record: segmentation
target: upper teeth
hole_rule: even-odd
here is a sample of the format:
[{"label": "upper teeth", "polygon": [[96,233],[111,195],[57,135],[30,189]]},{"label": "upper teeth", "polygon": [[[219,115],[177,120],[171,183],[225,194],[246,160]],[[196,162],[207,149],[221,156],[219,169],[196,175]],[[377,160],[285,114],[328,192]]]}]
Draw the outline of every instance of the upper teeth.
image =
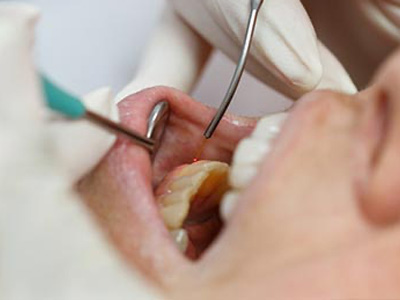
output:
[{"label": "upper teeth", "polygon": [[223,201],[221,202],[220,209],[221,216],[225,221],[232,215],[234,208],[235,208],[240,195],[239,192],[234,191],[230,191],[224,195]]},{"label": "upper teeth", "polygon": [[242,189],[246,188],[252,179],[256,174],[258,170],[258,165],[262,158],[268,153],[270,149],[270,144],[264,141],[252,138],[248,138],[241,142],[236,151],[234,156],[233,165],[231,171],[230,178],[230,182],[233,187],[237,189]]},{"label": "upper teeth", "polygon": [[243,140],[236,149],[234,156],[229,180],[233,190],[225,195],[224,199],[221,205],[221,214],[226,221],[231,216],[240,194],[242,190],[248,187],[258,172],[263,159],[270,151],[274,140],[279,133],[283,124],[287,117],[288,113],[280,113],[265,117],[259,121],[255,129],[250,137]]}]

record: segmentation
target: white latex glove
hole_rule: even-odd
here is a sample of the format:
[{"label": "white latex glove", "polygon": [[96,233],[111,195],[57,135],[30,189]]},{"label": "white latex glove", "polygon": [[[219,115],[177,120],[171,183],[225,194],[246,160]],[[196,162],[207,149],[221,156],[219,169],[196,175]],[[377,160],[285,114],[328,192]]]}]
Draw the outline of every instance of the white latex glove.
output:
[{"label": "white latex glove", "polygon": [[[335,57],[317,38],[314,32],[313,25],[315,26],[318,36],[339,59],[360,88],[365,87],[378,67],[388,55],[392,51],[398,46],[400,39],[400,1],[395,0],[265,0],[261,10],[254,45],[251,51],[252,58],[247,69],[264,82],[290,96],[297,96],[313,87],[334,89],[346,92],[354,92],[354,85]],[[221,50],[233,59],[237,59],[241,40],[243,36],[249,9],[249,0],[170,0],[178,13],[215,47]],[[306,13],[310,15],[312,23]]]},{"label": "white latex glove", "polygon": [[[262,81],[288,96],[295,98],[317,87],[322,83],[326,87],[346,92],[354,92],[355,88],[347,74],[342,67],[317,39],[311,22],[300,0],[265,0],[261,8],[247,69]],[[250,0],[170,0],[179,14],[208,41],[215,47],[221,50],[236,62],[240,52],[250,10]],[[322,79],[327,73],[334,73],[327,83]]]},{"label": "white latex glove", "polygon": [[[82,299],[88,300],[111,299],[160,299],[138,279],[132,270],[127,269],[92,221],[89,214],[71,189],[71,175],[83,172],[82,168],[78,171],[65,168],[65,162],[59,156],[66,157],[60,151],[61,143],[58,136],[62,135],[71,140],[68,132],[59,129],[56,140],[54,137],[55,127],[49,132],[49,125],[44,119],[42,99],[38,77],[33,64],[32,55],[33,28],[38,16],[38,11],[28,5],[0,3],[0,194],[0,299],[36,300],[51,299],[67,300]],[[101,92],[90,95],[91,101],[95,98],[108,93]],[[98,144],[102,139],[97,140],[91,137],[91,141]],[[82,123],[75,126],[82,128]]]},{"label": "white latex glove", "polygon": [[[265,0],[260,13],[253,46],[247,69],[262,81],[294,99],[315,88],[327,88],[350,93],[357,91],[354,84],[343,67],[323,43],[327,45],[339,58],[361,89],[365,86],[377,67],[398,44],[400,37],[399,24],[400,26],[399,2],[392,0],[302,0]],[[119,95],[118,100],[131,93],[152,85],[166,84],[190,92],[200,73],[209,53],[210,45],[224,52],[235,62],[238,58],[247,22],[250,0],[170,0],[170,3],[185,23],[168,9],[154,38],[145,52],[145,58],[137,75],[131,84]],[[319,41],[315,33],[312,22],[323,42]]]},{"label": "white latex glove", "polygon": [[[250,9],[250,0],[169,0],[179,17],[175,16],[168,10],[145,54],[145,58],[135,79],[120,95],[119,100],[125,96],[138,90],[153,85],[166,84],[180,89],[186,92],[190,92],[208,56],[210,45],[221,50],[236,62],[241,49]],[[356,91],[354,84],[342,66],[317,38],[310,20],[304,8],[299,0],[265,0],[260,12],[256,31],[248,62],[247,69],[262,81],[286,95],[293,98],[297,98],[303,94],[315,88],[329,88],[340,91],[351,93]]]}]

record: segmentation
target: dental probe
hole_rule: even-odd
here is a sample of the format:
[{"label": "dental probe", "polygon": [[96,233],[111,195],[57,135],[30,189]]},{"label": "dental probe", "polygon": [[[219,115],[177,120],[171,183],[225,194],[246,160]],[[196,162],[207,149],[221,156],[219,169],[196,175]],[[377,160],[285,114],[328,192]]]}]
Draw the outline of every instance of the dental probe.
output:
[{"label": "dental probe", "polygon": [[204,133],[204,137],[207,139],[211,138],[226,112],[237,90],[240,81],[243,74],[252,42],[259,12],[261,7],[264,0],[251,0],[251,9],[247,27],[244,41],[240,57],[232,79],[223,101],[222,102],[216,114],[212,120]]},{"label": "dental probe", "polygon": [[81,100],[58,87],[47,78],[43,76],[41,78],[46,102],[49,108],[71,119],[75,120],[84,118],[97,125],[117,134],[120,134],[128,138],[134,143],[144,147],[151,152],[153,152],[156,144],[156,141],[148,137],[145,137],[135,132],[119,123],[113,121],[87,109]]}]

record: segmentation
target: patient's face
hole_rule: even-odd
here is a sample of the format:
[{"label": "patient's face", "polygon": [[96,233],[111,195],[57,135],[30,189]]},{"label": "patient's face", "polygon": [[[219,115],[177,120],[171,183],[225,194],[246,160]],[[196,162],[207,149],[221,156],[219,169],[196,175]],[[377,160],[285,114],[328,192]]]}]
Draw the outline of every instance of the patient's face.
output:
[{"label": "patient's face", "polygon": [[[166,88],[154,88],[129,97],[119,105],[122,121],[136,130],[144,132],[146,128],[146,117],[157,100],[168,100],[172,108],[172,115],[161,146],[153,161],[145,150],[122,140],[118,141],[94,172],[81,181],[79,187],[87,203],[112,241],[130,264],[139,269],[152,281],[171,296],[184,299],[230,299],[314,297],[335,298],[388,298],[400,295],[400,228],[398,222],[400,211],[399,191],[400,187],[400,76],[397,70],[398,58],[394,58],[381,74],[372,88],[355,96],[342,95],[331,92],[318,92],[308,95],[295,106],[269,153],[259,164],[258,173],[251,183],[241,190],[238,203],[230,216],[223,221],[218,215],[218,200],[207,201],[224,181],[210,187],[211,192],[197,191],[203,196],[192,199],[191,205],[197,207],[184,214],[186,220],[176,226],[186,229],[188,241],[182,254],[171,238],[170,231],[177,228],[170,224],[165,225],[166,213],[160,210],[160,194],[175,192],[174,185],[186,190],[196,184],[194,177],[183,176],[180,169],[173,171],[177,167],[192,162],[201,143],[202,132],[214,112],[179,92]],[[215,137],[206,144],[202,159],[230,163],[238,142],[250,134],[258,120],[228,116],[221,125]],[[243,163],[236,169],[245,174],[250,167]],[[197,175],[205,170],[190,169]]]}]

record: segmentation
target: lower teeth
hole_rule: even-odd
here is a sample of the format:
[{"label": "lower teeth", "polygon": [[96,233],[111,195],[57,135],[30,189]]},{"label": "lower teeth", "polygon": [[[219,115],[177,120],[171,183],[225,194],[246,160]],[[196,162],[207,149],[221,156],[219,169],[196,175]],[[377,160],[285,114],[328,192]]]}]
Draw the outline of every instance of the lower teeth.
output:
[{"label": "lower teeth", "polygon": [[[200,232],[196,231],[198,235],[192,237],[196,239],[204,237],[204,239],[212,241],[211,234],[207,237],[208,230],[207,226],[202,226],[202,216],[212,214],[212,212],[219,209],[219,205],[223,196],[229,190],[228,180],[229,166],[225,163],[209,161],[201,161],[190,165],[182,166],[171,172],[164,180],[156,190],[156,200],[160,208],[161,215],[174,241],[182,252],[186,252],[189,244],[193,244],[190,236],[184,228],[185,224],[195,223],[196,228],[200,228]],[[214,217],[220,219],[217,212]],[[220,230],[214,230],[209,230],[213,232]]]},{"label": "lower teeth", "polygon": [[175,242],[178,247],[179,250],[183,253],[185,253],[187,249],[189,241],[188,235],[186,230],[182,229],[178,229],[180,230],[175,230],[170,232],[172,238]]}]

